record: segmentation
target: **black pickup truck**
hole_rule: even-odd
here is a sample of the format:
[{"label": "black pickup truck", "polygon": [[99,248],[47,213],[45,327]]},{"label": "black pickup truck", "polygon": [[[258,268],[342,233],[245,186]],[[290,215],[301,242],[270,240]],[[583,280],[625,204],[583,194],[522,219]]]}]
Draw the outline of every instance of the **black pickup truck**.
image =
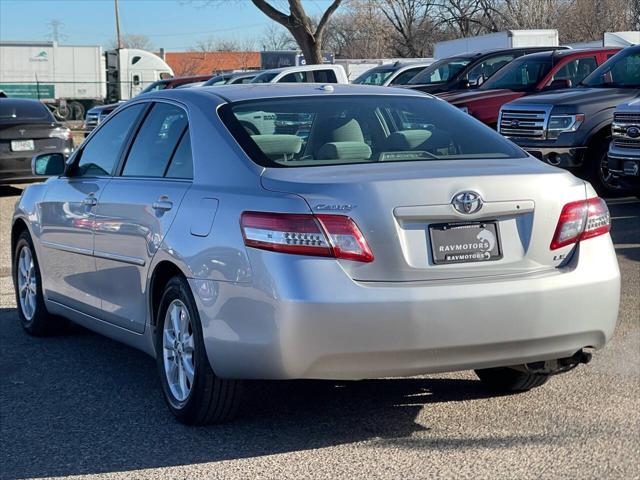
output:
[{"label": "black pickup truck", "polygon": [[615,55],[585,78],[577,88],[557,91],[525,97],[504,105],[501,109],[498,124],[499,131],[533,155],[550,164],[572,170],[578,175],[590,181],[600,194],[609,195],[622,192],[623,187],[608,169],[607,153],[611,137],[611,127],[616,106],[640,97],[640,45],[627,48]]}]

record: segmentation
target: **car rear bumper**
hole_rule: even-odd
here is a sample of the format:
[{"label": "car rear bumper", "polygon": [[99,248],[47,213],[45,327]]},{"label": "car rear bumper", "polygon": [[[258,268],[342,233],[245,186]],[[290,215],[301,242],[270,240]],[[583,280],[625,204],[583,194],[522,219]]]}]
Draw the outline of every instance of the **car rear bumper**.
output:
[{"label": "car rear bumper", "polygon": [[582,242],[568,266],[527,276],[495,278],[489,280],[380,284],[356,282],[347,277],[338,264],[330,259],[290,256],[283,262],[282,254],[251,250],[254,285],[190,279],[200,313],[208,357],[215,372],[221,377],[236,378],[290,379],[296,378],[357,379],[389,376],[407,376],[425,373],[511,365],[570,356],[583,347],[602,348],[612,336],[617,322],[620,284],[617,262],[609,235]]}]

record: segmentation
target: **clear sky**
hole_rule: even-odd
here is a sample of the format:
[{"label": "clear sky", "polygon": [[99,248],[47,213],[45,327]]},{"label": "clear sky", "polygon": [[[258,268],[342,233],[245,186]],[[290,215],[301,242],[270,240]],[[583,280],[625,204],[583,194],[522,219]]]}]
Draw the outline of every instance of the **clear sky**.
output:
[{"label": "clear sky", "polygon": [[[148,35],[156,48],[163,47],[170,51],[187,50],[201,40],[211,37],[223,39],[243,40],[248,38],[258,40],[272,22],[247,0],[120,0],[121,29],[125,33]],[[0,41],[13,40],[25,40],[38,41],[47,40],[52,29],[47,24],[56,19],[64,23],[60,30],[64,38],[60,43],[84,45],[107,45],[115,39],[114,0],[0,0]],[[309,15],[318,16],[329,4],[331,0],[308,0],[303,3]],[[285,0],[273,0],[273,4],[279,7],[287,6]]]}]

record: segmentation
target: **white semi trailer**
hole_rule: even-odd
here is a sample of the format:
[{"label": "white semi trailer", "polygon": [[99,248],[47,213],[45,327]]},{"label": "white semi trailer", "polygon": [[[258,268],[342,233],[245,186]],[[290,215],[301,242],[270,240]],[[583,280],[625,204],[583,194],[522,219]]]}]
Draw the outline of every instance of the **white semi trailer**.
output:
[{"label": "white semi trailer", "polygon": [[500,49],[520,47],[555,46],[559,46],[558,31],[554,29],[548,29],[544,30],[510,30],[482,35],[473,37],[468,37],[439,42],[434,45],[434,57],[437,59],[447,58],[456,55],[492,49]]},{"label": "white semi trailer", "polygon": [[101,46],[81,46],[59,45],[55,42],[0,42],[0,89],[7,97],[32,98],[39,99],[48,104],[58,118],[65,120],[83,120],[85,111],[97,104],[112,103],[131,98],[148,85],[160,79],[173,76],[173,71],[160,57],[147,51],[136,49],[124,49],[104,51]]}]

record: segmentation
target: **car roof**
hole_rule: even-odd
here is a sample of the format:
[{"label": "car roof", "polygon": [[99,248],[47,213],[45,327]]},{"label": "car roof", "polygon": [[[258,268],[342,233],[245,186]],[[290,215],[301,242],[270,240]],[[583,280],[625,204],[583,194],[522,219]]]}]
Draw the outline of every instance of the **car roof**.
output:
[{"label": "car roof", "polygon": [[278,73],[290,71],[290,70],[295,71],[308,71],[321,69],[326,68],[334,68],[338,66],[334,64],[313,64],[311,65],[304,65],[283,67],[272,69],[264,70],[260,73]]},{"label": "car roof", "polygon": [[401,88],[350,84],[292,83],[280,83],[272,84],[267,83],[263,84],[242,84],[218,86],[209,86],[196,89],[181,89],[165,90],[144,94],[139,97],[148,99],[157,98],[177,98],[188,94],[192,100],[192,95],[204,95],[215,96],[226,102],[234,102],[286,97],[332,95],[396,95],[433,98],[431,96],[419,91]]},{"label": "car roof", "polygon": [[550,51],[538,52],[529,54],[525,56],[518,58],[546,58],[552,55],[555,59],[569,57],[571,56],[591,53],[606,52],[614,53],[620,50],[619,48],[615,47],[599,47],[597,48],[590,48],[570,49]]}]

